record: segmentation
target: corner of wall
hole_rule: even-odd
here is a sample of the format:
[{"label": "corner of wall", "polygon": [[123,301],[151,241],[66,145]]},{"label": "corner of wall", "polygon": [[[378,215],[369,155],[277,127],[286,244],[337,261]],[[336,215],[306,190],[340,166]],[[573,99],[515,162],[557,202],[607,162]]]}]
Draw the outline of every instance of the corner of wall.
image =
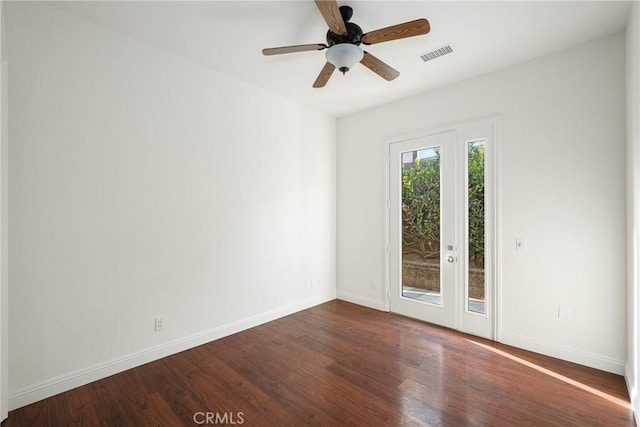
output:
[{"label": "corner of wall", "polygon": [[636,419],[640,411],[640,402],[637,389],[639,381],[640,354],[639,350],[640,338],[639,316],[640,304],[639,295],[640,289],[640,276],[638,271],[640,264],[640,251],[638,247],[638,230],[640,230],[640,199],[637,192],[640,187],[640,60],[638,53],[640,49],[640,5],[637,1],[632,3],[626,33],[626,56],[627,158],[627,263],[628,304],[627,323],[627,362],[625,368],[625,377],[632,406]]},{"label": "corner of wall", "polygon": [[341,291],[337,291],[337,299],[338,299],[356,304],[382,311],[387,311],[384,301],[379,300],[347,292]]}]

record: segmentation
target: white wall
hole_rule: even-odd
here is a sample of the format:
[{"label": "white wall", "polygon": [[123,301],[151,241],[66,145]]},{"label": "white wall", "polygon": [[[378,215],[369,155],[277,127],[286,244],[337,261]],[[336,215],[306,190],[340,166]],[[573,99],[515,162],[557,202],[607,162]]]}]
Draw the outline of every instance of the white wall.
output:
[{"label": "white wall", "polygon": [[639,379],[640,354],[638,348],[640,342],[639,315],[640,302],[639,298],[640,284],[639,278],[640,256],[639,245],[640,219],[640,55],[640,8],[638,3],[634,2],[631,9],[626,34],[626,54],[627,150],[627,273],[628,301],[627,305],[628,319],[626,378],[636,418],[640,411],[640,404],[637,391]]},{"label": "white wall", "polygon": [[[625,113],[624,36],[619,34],[404,100],[342,118],[338,122],[338,297],[380,308],[384,306],[384,286],[371,289],[370,282],[384,283],[385,210],[384,206],[385,170],[383,159],[385,140],[394,136],[432,129],[498,114],[502,120],[502,251],[501,330],[498,338],[504,342],[622,374],[626,355],[625,219]],[[528,240],[528,252],[515,254],[515,240],[518,236]],[[571,308],[572,319],[560,321],[557,314],[558,304]]]},{"label": "white wall", "polygon": [[[10,66],[9,75],[9,228],[10,282],[9,381],[12,408],[104,375],[335,297],[335,122],[333,118],[39,3],[8,3],[6,12]],[[154,317],[166,315],[166,331],[154,333]]]},{"label": "white wall", "polygon": [[8,220],[7,203],[8,191],[7,136],[8,127],[7,118],[7,102],[8,98],[7,83],[7,73],[6,45],[4,18],[4,2],[0,2],[0,57],[1,61],[0,70],[0,421],[6,418],[8,413],[8,282],[7,226]]}]

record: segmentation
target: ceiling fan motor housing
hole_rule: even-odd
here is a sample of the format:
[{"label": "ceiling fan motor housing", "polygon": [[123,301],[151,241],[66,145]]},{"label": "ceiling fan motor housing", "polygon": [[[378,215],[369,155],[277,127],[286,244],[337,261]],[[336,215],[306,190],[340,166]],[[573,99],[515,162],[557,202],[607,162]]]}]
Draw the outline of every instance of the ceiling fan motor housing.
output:
[{"label": "ceiling fan motor housing", "polygon": [[343,35],[339,35],[334,33],[330,30],[328,30],[326,38],[328,46],[330,47],[337,44],[346,43],[353,44],[358,46],[361,44],[361,40],[363,33],[362,29],[356,24],[349,22],[345,22],[347,34]]},{"label": "ceiling fan motor housing", "polygon": [[363,35],[362,29],[356,24],[349,22],[353,14],[353,10],[350,6],[342,5],[339,9],[347,30],[347,34],[343,35],[336,34],[330,30],[327,33],[326,39],[329,47],[337,44],[346,43],[353,44],[357,46],[361,45],[361,39]]}]

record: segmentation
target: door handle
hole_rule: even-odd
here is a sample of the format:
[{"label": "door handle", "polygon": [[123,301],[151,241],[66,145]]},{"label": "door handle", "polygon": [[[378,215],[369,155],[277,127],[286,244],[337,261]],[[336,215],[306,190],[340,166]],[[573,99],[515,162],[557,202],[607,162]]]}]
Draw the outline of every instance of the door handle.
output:
[{"label": "door handle", "polygon": [[455,260],[453,256],[448,256],[446,259],[447,262],[449,263],[453,263]]}]

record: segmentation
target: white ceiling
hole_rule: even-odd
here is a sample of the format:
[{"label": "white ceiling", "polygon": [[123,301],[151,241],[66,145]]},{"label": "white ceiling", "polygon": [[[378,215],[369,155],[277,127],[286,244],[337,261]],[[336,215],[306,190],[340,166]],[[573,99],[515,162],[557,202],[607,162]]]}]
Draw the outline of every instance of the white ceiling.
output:
[{"label": "white ceiling", "polygon": [[[338,5],[347,4],[354,8],[352,21],[361,26],[364,32],[423,17],[431,22],[431,32],[427,35],[368,46],[367,50],[399,71],[401,76],[391,82],[385,81],[363,66],[357,65],[344,76],[336,71],[324,89],[313,89],[312,84],[325,62],[324,51],[317,51],[265,57],[261,53],[261,48],[310,43],[324,43],[327,27],[313,1],[182,1],[46,2],[53,6],[201,64],[334,115],[340,116],[482,74],[624,30],[631,3],[612,1],[533,2],[513,1],[508,2],[356,1],[338,1]],[[418,58],[419,54],[450,43],[455,52],[425,64]]]}]

